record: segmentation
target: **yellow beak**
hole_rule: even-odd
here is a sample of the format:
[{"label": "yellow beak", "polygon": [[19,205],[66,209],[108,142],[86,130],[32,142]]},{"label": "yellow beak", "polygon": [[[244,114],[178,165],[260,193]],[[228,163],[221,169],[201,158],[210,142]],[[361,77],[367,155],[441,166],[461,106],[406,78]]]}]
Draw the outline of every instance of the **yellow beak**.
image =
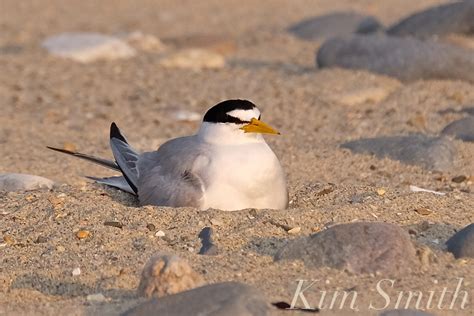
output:
[{"label": "yellow beak", "polygon": [[244,130],[245,133],[254,133],[271,134],[275,134],[280,135],[280,133],[269,125],[255,118],[252,118],[249,124],[246,125],[240,128],[240,129]]}]

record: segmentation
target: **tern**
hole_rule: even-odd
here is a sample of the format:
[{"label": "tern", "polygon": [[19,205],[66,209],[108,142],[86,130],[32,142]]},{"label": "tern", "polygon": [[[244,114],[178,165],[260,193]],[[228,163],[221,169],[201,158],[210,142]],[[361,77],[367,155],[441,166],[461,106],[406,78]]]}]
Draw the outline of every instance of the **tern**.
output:
[{"label": "tern", "polygon": [[288,205],[288,193],[285,174],[277,157],[261,134],[281,134],[276,130],[260,120],[261,116],[259,109],[250,101],[237,99],[222,101],[205,112],[201,126],[195,135],[171,139],[152,152],[139,153],[131,147],[115,123],[110,124],[110,145],[115,161],[100,158],[60,148],[48,147],[50,149],[78,157],[121,172],[123,176],[117,176],[104,178],[88,177],[99,183],[114,187],[138,196],[139,204],[175,207],[195,207],[201,209],[239,210],[248,208],[267,209],[285,209]]}]

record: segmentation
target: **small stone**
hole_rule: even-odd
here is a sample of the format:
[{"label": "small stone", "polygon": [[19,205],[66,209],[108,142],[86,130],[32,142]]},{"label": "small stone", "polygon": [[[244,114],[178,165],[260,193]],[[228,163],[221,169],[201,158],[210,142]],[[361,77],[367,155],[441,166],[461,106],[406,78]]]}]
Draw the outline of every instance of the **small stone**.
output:
[{"label": "small stone", "polygon": [[467,177],[463,175],[460,175],[452,178],[452,182],[457,183],[461,183],[467,180]]},{"label": "small stone", "polygon": [[469,257],[474,258],[474,222],[459,231],[455,234],[446,242],[447,248],[449,252],[453,253],[456,258]]},{"label": "small stone", "polygon": [[125,42],[119,39],[114,37],[96,33],[63,33],[61,34],[50,37],[43,41],[42,46],[49,51],[52,55],[71,59],[79,62],[86,63],[93,62],[99,60],[113,60],[133,57],[137,52]]},{"label": "small stone", "polygon": [[42,236],[38,236],[36,240],[35,239],[35,243],[43,243],[47,242],[48,239],[46,237]]},{"label": "small stone", "polygon": [[75,144],[70,142],[65,142],[63,146],[63,149],[66,150],[73,152],[76,152],[77,150],[77,148]]},{"label": "small stone", "polygon": [[287,233],[291,235],[295,235],[299,233],[300,233],[301,229],[301,227],[294,227],[287,231]]},{"label": "small stone", "polygon": [[88,302],[95,303],[101,303],[106,302],[106,297],[101,293],[95,293],[97,294],[93,294],[87,295],[86,299]]},{"label": "small stone", "polygon": [[204,227],[199,234],[199,237],[201,241],[202,245],[201,250],[200,248],[199,254],[204,255],[217,255],[218,253],[218,249],[217,245],[214,244],[212,236],[213,234],[213,229],[210,227]]},{"label": "small stone", "polygon": [[59,245],[56,247],[56,250],[59,252],[64,252],[66,250],[63,246]]},{"label": "small stone", "polygon": [[398,136],[371,138],[362,139],[348,142],[342,145],[343,148],[347,148],[356,153],[372,154],[379,158],[383,158],[387,157],[407,164],[418,165],[427,169],[442,170],[449,169],[451,166],[455,157],[456,149],[453,143],[449,139],[442,137],[433,137],[420,134],[406,136]]},{"label": "small stone", "polygon": [[89,237],[90,233],[89,231],[85,230],[80,230],[76,233],[76,237],[79,239],[84,239]]},{"label": "small stone", "polygon": [[160,65],[164,67],[171,68],[179,68],[195,70],[196,71],[204,69],[219,69],[225,67],[225,60],[223,56],[219,54],[209,51],[202,49],[186,49],[169,55],[165,57],[160,61]]},{"label": "small stone", "polygon": [[8,235],[4,235],[3,238],[3,240],[6,244],[11,245],[15,243],[15,241],[12,236]]},{"label": "small stone", "polygon": [[165,236],[165,232],[164,232],[161,230],[160,230],[156,232],[155,235],[157,237],[164,237]]},{"label": "small stone", "polygon": [[427,215],[429,215],[433,213],[433,211],[427,208],[421,207],[423,208],[416,208],[415,210],[418,214],[426,216]]},{"label": "small stone", "polygon": [[81,274],[81,270],[78,266],[77,268],[74,268],[72,272],[72,276],[79,276]]},{"label": "small stone", "polygon": [[417,261],[415,248],[408,234],[396,225],[379,222],[357,222],[333,226],[321,232],[305,237],[290,241],[278,251],[275,260],[291,260],[300,259],[309,267],[321,267],[326,266],[346,270],[351,273],[383,273],[387,274],[404,273],[413,269]]},{"label": "small stone", "polygon": [[173,295],[152,299],[124,313],[123,316],[167,315],[181,315],[222,316],[227,315],[231,316],[244,315],[261,316],[270,315],[271,311],[269,305],[259,290],[244,284],[235,282],[226,282],[203,286],[198,288]]},{"label": "small stone", "polygon": [[443,43],[428,40],[424,41],[410,37],[404,38],[379,35],[369,35],[365,36],[353,35],[352,36],[332,38],[323,43],[317,54],[316,63],[320,68],[337,67],[349,69],[361,69],[384,75],[395,77],[403,81],[414,81],[424,79],[448,79],[474,82],[474,55],[470,50]]},{"label": "small stone", "polygon": [[386,192],[386,190],[382,188],[380,188],[376,190],[376,193],[380,196],[384,196]]},{"label": "small stone", "polygon": [[452,136],[458,139],[468,142],[474,142],[474,116],[469,116],[462,119],[453,122],[446,126],[441,132],[441,134],[446,135]]},{"label": "small stone", "polygon": [[54,184],[53,181],[43,177],[32,175],[24,174],[8,173],[0,174],[0,191],[27,191],[41,189],[52,189]]},{"label": "small stone", "polygon": [[115,221],[106,221],[105,223],[104,221],[104,226],[109,226],[118,228],[122,229],[123,228],[123,224],[119,222]]},{"label": "small stone", "polygon": [[177,256],[164,253],[157,253],[148,261],[143,270],[141,280],[138,289],[139,295],[147,297],[161,297],[177,293],[194,288],[203,284],[203,280],[201,276],[192,270],[192,269],[187,262]]},{"label": "small stone", "polygon": [[474,2],[470,1],[459,1],[457,2],[445,4],[427,9],[409,16],[403,19],[399,22],[388,29],[387,33],[392,36],[412,36],[423,39],[451,34],[472,34],[474,29]]},{"label": "small stone", "polygon": [[146,228],[150,231],[154,231],[156,228],[154,224],[150,223],[149,222],[146,226]]},{"label": "small stone", "polygon": [[130,45],[136,49],[139,50],[151,52],[160,52],[165,50],[166,46],[162,43],[160,39],[150,34],[145,34],[140,31],[136,31],[129,34],[125,37],[125,41]]},{"label": "small stone", "polygon": [[214,34],[192,34],[177,38],[171,38],[164,41],[170,44],[181,50],[186,49],[195,48],[208,50],[225,56],[233,54],[236,50],[237,46],[236,42],[232,39],[224,35]]},{"label": "small stone", "polygon": [[373,17],[351,12],[337,12],[326,15],[308,18],[289,27],[287,31],[300,38],[306,40],[319,40],[330,37],[349,35],[355,33],[363,33],[365,34],[375,32],[383,28],[383,26]]}]

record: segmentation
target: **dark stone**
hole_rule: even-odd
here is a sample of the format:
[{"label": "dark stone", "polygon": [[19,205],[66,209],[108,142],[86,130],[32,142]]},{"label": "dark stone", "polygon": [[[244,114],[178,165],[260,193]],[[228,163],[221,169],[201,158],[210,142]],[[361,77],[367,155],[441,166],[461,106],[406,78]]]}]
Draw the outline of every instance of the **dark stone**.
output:
[{"label": "dark stone", "polygon": [[425,10],[411,15],[392,26],[387,30],[387,34],[395,36],[412,36],[423,39],[435,36],[441,36],[451,34],[467,34],[474,33],[474,1],[461,1],[442,5]]},{"label": "dark stone", "polygon": [[470,116],[455,121],[446,126],[442,131],[441,134],[446,135],[454,136],[455,138],[460,139],[464,141],[474,142],[474,116]]},{"label": "dark stone", "polygon": [[321,267],[326,266],[346,270],[352,273],[374,273],[379,272],[387,274],[407,272],[411,270],[416,263],[416,251],[407,233],[396,225],[378,222],[358,222],[333,226],[324,231],[302,238],[291,241],[277,253],[275,260],[289,259],[293,260],[300,259],[309,267]]},{"label": "dark stone", "polygon": [[373,138],[361,139],[344,143],[341,147],[349,149],[355,153],[372,154],[379,158],[388,158],[400,161],[407,164],[418,165],[428,169],[441,170],[450,169],[455,156],[456,150],[451,140],[444,137],[432,137],[420,134],[406,136],[392,136]]},{"label": "dark stone", "polygon": [[216,284],[208,285],[176,294],[150,300],[124,313],[123,316],[141,316],[164,315],[173,315],[230,316],[242,316],[246,315],[263,316],[269,314],[269,306],[258,290],[245,284],[234,282],[225,282]]},{"label": "dark stone", "polygon": [[360,69],[394,77],[406,81],[412,81],[422,79],[445,79],[462,80],[474,82],[474,55],[471,50],[433,41],[424,41],[412,38],[391,37],[377,34],[364,36],[356,35],[332,38],[323,43],[317,54],[316,61],[318,66],[322,68],[331,67],[339,67],[351,69]]},{"label": "dark stone", "polygon": [[379,316],[434,316],[433,314],[425,312],[420,310],[404,309],[397,309],[395,310],[391,310],[382,312]]},{"label": "dark stone", "polygon": [[446,242],[447,248],[449,252],[453,253],[456,258],[467,257],[474,258],[474,222],[461,230],[455,234]]},{"label": "dark stone", "polygon": [[202,246],[199,252],[199,254],[206,255],[217,255],[218,253],[218,249],[217,245],[214,244],[213,241],[212,237],[213,231],[211,227],[206,227],[202,229],[203,230],[199,233],[199,237],[201,240]]},{"label": "dark stone", "polygon": [[383,28],[379,21],[373,17],[351,12],[338,12],[330,14],[308,18],[289,27],[287,31],[298,37],[307,40],[319,40],[330,37],[347,35],[355,33],[367,34],[370,33],[375,32]]}]

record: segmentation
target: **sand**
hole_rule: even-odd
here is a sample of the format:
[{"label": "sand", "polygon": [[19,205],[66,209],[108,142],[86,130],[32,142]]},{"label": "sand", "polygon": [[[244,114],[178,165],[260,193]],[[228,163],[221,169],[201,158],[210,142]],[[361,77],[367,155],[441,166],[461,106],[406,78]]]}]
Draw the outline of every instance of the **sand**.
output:
[{"label": "sand", "polygon": [[[443,172],[431,171],[390,160],[354,154],[338,146],[343,142],[364,137],[403,135],[418,132],[434,135],[450,122],[464,116],[459,110],[474,106],[474,87],[472,83],[457,81],[422,81],[401,83],[394,79],[365,72],[338,69],[316,70],[313,56],[321,43],[301,41],[286,33],[285,28],[307,17],[342,10],[355,10],[376,16],[385,24],[390,24],[412,12],[441,2],[429,1],[255,1],[23,1],[3,0],[1,12],[0,63],[0,143],[1,153],[0,172],[22,172],[46,177],[59,183],[53,191],[0,193],[0,236],[9,236],[0,250],[0,315],[115,315],[142,301],[136,294],[141,269],[154,252],[167,251],[186,259],[207,283],[234,280],[257,286],[271,302],[292,300],[299,279],[319,279],[311,301],[317,305],[319,289],[332,293],[337,290],[354,289],[358,290],[361,315],[377,315],[377,311],[367,309],[370,302],[378,306],[384,305],[375,285],[385,277],[376,275],[353,275],[334,269],[311,269],[298,262],[273,262],[272,256],[286,240],[308,235],[335,224],[364,220],[394,223],[407,230],[420,248],[420,258],[425,258],[423,268],[411,274],[395,277],[394,291],[455,289],[459,278],[463,278],[463,289],[470,292],[470,302],[465,310],[430,310],[436,315],[471,315],[474,309],[474,259],[456,260],[444,250],[444,242],[457,230],[474,222],[474,143],[454,141],[459,154],[452,168]],[[182,109],[201,113],[222,99],[246,98],[256,103],[263,112],[262,119],[280,129],[282,136],[267,138],[287,173],[291,202],[288,210],[201,211],[190,208],[139,207],[131,195],[90,183],[84,175],[111,176],[108,170],[46,150],[45,145],[61,147],[70,142],[80,151],[109,158],[108,131],[111,121],[117,122],[131,143],[139,150],[153,150],[169,138],[192,134],[200,122],[176,122],[171,114]],[[68,31],[88,31],[117,34],[136,30],[164,39],[177,39],[194,34],[219,34],[235,44],[236,50],[227,57],[227,65],[222,69],[196,71],[160,67],[161,53],[141,52],[132,59],[82,64],[48,55],[39,45],[45,37]],[[200,245],[198,233],[205,226],[212,226],[220,253],[216,256],[197,255]],[[409,185],[447,192],[445,196],[409,192]],[[87,302],[87,294],[103,293],[107,300],[101,303]],[[321,311],[321,315],[344,315],[352,311],[348,308]],[[78,230],[90,230],[90,237],[80,240],[75,236]],[[459,184],[450,180],[459,174],[472,178]],[[120,221],[124,228],[105,226],[105,221]],[[285,226],[302,228],[295,236],[286,232]],[[427,216],[416,212],[417,208],[428,208],[433,212]],[[74,268],[81,268],[80,276],[71,275]],[[155,237],[157,230],[162,230],[166,237]]]}]

